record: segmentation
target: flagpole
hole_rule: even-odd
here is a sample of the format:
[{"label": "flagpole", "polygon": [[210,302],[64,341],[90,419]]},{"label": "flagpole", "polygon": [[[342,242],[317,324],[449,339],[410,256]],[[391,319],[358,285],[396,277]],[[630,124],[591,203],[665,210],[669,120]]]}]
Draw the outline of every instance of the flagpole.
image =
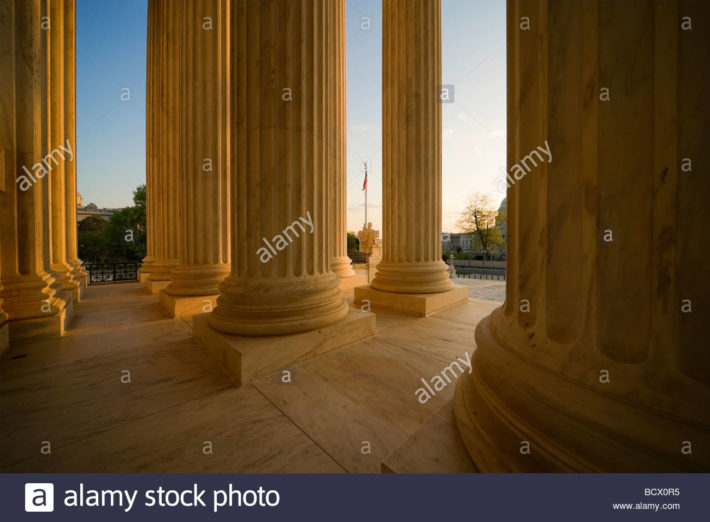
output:
[{"label": "flagpole", "polygon": [[367,222],[368,224],[367,215],[367,196],[368,192],[367,181],[367,165],[365,168],[365,183],[364,187],[365,191],[365,218],[364,229],[367,229]]}]

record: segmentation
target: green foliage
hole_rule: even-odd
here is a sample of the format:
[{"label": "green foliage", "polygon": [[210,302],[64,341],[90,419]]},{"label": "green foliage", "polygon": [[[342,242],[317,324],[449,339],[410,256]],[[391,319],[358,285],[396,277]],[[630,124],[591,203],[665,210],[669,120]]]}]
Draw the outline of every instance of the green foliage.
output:
[{"label": "green foliage", "polygon": [[133,194],[133,199],[135,207],[143,207],[145,210],[146,204],[146,185],[139,185],[136,189]]},{"label": "green foliage", "polygon": [[145,213],[145,207],[135,206],[125,208],[111,216],[109,223],[104,232],[104,237],[107,256],[110,261],[140,261],[146,254]]},{"label": "green foliage", "polygon": [[108,222],[100,217],[96,216],[89,216],[78,223],[78,253],[80,258],[86,262],[101,262],[105,260],[105,251],[103,233],[108,226]]},{"label": "green foliage", "polygon": [[134,206],[125,208],[113,214],[108,222],[97,216],[89,216],[78,224],[79,257],[86,262],[136,262],[144,258],[146,254],[146,220],[145,197],[145,185],[141,185],[134,192]]},{"label": "green foliage", "polygon": [[499,229],[500,219],[505,220],[505,214],[498,212],[493,203],[493,201],[488,195],[477,193],[469,196],[467,205],[460,217],[457,223],[460,229],[469,234],[472,240],[474,246],[474,250],[479,250],[486,254],[489,254],[503,247],[503,239]]},{"label": "green foliage", "polygon": [[358,237],[353,233],[349,232],[347,234],[347,250],[348,252],[357,251],[359,250],[359,241]]}]

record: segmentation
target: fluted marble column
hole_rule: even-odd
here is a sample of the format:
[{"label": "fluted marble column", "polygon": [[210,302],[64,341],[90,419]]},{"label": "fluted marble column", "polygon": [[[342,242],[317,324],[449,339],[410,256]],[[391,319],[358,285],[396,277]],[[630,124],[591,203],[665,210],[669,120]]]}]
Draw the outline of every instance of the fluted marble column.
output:
[{"label": "fluted marble column", "polygon": [[232,212],[231,273],[221,286],[218,305],[210,317],[209,324],[219,331],[248,335],[279,335],[311,330],[336,322],[347,315],[349,309],[339,292],[337,276],[330,270],[331,236],[329,231],[327,201],[333,176],[326,168],[326,160],[337,145],[330,137],[336,120],[326,118],[338,95],[335,83],[329,80],[328,55],[336,51],[335,27],[342,16],[342,0],[326,2],[307,0],[246,0],[233,4],[231,35],[233,93],[231,111],[233,118],[231,142],[232,185]]},{"label": "fluted marble column", "polygon": [[328,148],[326,171],[332,174],[332,183],[329,201],[330,216],[328,222],[332,235],[332,251],[331,270],[341,278],[348,278],[355,275],[351,265],[351,261],[347,254],[347,160],[346,137],[346,26],[344,2],[336,2],[336,20],[332,27],[333,49],[327,56],[326,79],[329,85],[333,85],[335,92],[333,103],[326,106],[327,118],[335,120],[335,124],[328,127],[329,139],[335,142],[335,146]]},{"label": "fluted marble column", "polygon": [[[182,27],[184,21],[181,17],[182,3],[169,0],[151,0],[154,10],[149,10],[149,30],[152,50],[160,54],[158,58],[151,55],[150,67],[159,67],[157,73],[154,68],[149,74],[149,83],[156,91],[150,101],[157,102],[147,109],[150,113],[148,120],[152,122],[151,137],[147,144],[152,148],[147,157],[152,162],[152,174],[146,180],[153,185],[146,195],[153,199],[150,203],[154,230],[152,239],[154,259],[150,266],[152,270],[149,277],[150,282],[162,282],[167,285],[171,278],[171,273],[179,258],[180,218],[180,198],[178,178],[180,151],[180,121],[181,74],[184,31]],[[154,285],[154,291],[160,288]]]},{"label": "fluted marble column", "polygon": [[63,153],[60,160],[52,159],[47,162],[51,170],[48,176],[50,184],[50,216],[51,238],[50,257],[52,270],[57,274],[62,290],[67,290],[73,293],[77,290],[78,284],[72,277],[71,272],[72,268],[67,261],[66,178],[66,165],[75,159],[66,152],[61,147],[75,151],[75,145],[70,143],[67,147],[65,132],[65,53],[65,40],[64,27],[65,17],[64,0],[51,0],[49,4],[49,13],[51,25],[49,31],[49,108],[48,153],[53,158],[59,158],[59,152]]},{"label": "fluted marble column", "polygon": [[229,273],[229,201],[229,22],[230,4],[228,0],[197,0],[181,4],[180,19],[184,24],[181,104],[180,137],[178,175],[180,202],[180,262],[172,270],[172,283],[164,291],[175,296],[210,296],[218,293],[218,286]]},{"label": "fluted marble column", "polygon": [[161,93],[160,89],[162,74],[163,62],[161,25],[162,21],[161,12],[161,6],[159,0],[149,0],[148,5],[146,99],[146,235],[146,256],[142,261],[139,278],[143,283],[149,278],[155,267],[156,253],[156,244],[160,235],[159,231],[158,200],[160,196],[160,187],[157,175],[159,154],[160,118]]},{"label": "fluted marble column", "polygon": [[[506,302],[478,325],[472,373],[459,381],[455,397],[456,420],[462,437],[477,468],[485,472],[518,471],[706,471],[710,466],[710,353],[707,349],[710,307],[710,249],[706,231],[710,216],[710,179],[697,169],[710,161],[710,151],[704,141],[710,133],[710,108],[704,101],[710,86],[710,73],[704,61],[710,50],[710,35],[697,27],[710,19],[710,5],[698,2],[533,2],[518,0],[508,3],[508,168],[547,141],[552,161],[543,161],[508,189],[508,255]],[[683,16],[692,18],[693,30],[683,30]],[[530,29],[520,29],[527,17]]]},{"label": "fluted marble column", "polygon": [[58,107],[50,105],[50,55],[51,47],[49,30],[42,28],[42,18],[51,15],[47,0],[35,0],[24,2],[2,2],[0,10],[0,121],[5,122],[0,128],[0,158],[4,179],[0,180],[0,260],[2,264],[3,306],[9,318],[11,338],[62,334],[67,303],[72,300],[59,295],[55,289],[59,286],[50,272],[50,195],[49,178],[41,165],[50,148],[50,112]]},{"label": "fluted marble column", "polygon": [[[76,7],[75,0],[63,0],[64,4],[64,114],[65,138],[71,145],[72,150],[76,151]],[[70,273],[71,277],[78,285],[80,289],[86,287],[88,275],[84,269],[82,263],[78,256],[77,219],[76,211],[77,197],[76,157],[71,161],[65,162],[66,242],[67,262],[71,268]],[[75,297],[80,298],[80,292],[75,292]]]},{"label": "fluted marble column", "polygon": [[439,0],[383,0],[383,256],[371,285],[374,289],[398,293],[429,293],[442,292],[453,288],[441,255],[441,105],[439,101],[441,78],[441,17]]}]

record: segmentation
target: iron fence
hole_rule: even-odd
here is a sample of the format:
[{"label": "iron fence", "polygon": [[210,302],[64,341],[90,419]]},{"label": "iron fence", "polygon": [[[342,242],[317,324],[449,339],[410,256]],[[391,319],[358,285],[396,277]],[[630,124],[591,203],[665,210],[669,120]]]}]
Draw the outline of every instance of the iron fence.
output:
[{"label": "iron fence", "polygon": [[89,285],[95,284],[125,281],[138,281],[138,275],[139,263],[135,262],[123,262],[121,263],[97,263],[85,264],[83,268],[89,273],[88,282]]},{"label": "iron fence", "polygon": [[498,274],[482,273],[484,274],[478,273],[461,273],[457,272],[455,277],[460,278],[478,279],[487,280],[496,280],[500,281],[501,280],[505,282],[506,278],[505,274]]},{"label": "iron fence", "polygon": [[368,264],[370,255],[359,251],[349,251],[348,256],[351,260],[352,264]]}]

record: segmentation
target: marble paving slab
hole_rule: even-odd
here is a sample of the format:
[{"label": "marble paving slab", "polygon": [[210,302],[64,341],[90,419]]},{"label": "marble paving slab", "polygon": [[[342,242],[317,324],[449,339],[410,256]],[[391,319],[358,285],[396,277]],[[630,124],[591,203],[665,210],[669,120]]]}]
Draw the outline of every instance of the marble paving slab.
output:
[{"label": "marble paving slab", "polygon": [[452,401],[450,400],[433,416],[428,420],[410,437],[382,462],[382,471],[390,473],[476,473],[477,469],[470,458],[456,426]]},{"label": "marble paving slab", "polygon": [[337,473],[344,471],[317,446],[251,387],[224,390],[168,408],[149,416],[133,420],[75,442],[55,447],[51,455],[41,455],[38,450],[34,456],[4,468],[3,471],[42,472],[130,472],[175,473],[201,472],[218,473]]},{"label": "marble paving slab", "polygon": [[423,318],[409,321],[410,326],[402,325],[390,328],[368,340],[344,347],[315,359],[296,365],[292,368],[292,384],[281,384],[279,372],[255,380],[253,384],[312,439],[349,472],[381,472],[381,462],[400,446],[454,396],[455,380],[424,404],[418,402],[415,390],[422,385],[420,380],[440,373],[444,367],[466,351],[472,351],[473,326],[437,318]]}]

